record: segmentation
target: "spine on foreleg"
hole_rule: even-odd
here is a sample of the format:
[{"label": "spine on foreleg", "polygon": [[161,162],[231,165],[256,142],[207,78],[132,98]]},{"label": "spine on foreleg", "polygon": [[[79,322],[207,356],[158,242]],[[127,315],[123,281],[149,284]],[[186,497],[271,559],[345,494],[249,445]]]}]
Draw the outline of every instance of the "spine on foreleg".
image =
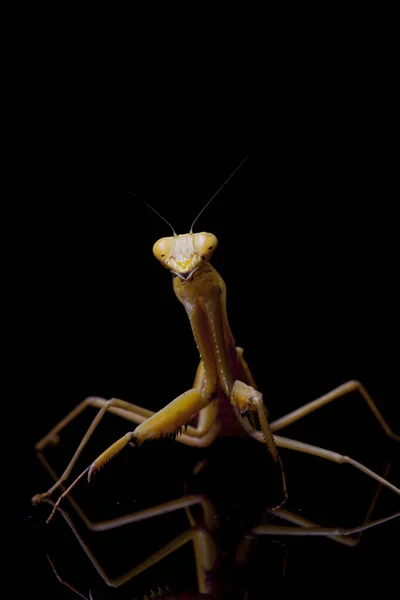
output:
[{"label": "spine on foreleg", "polygon": [[203,400],[200,390],[193,389],[186,392],[178,397],[138,426],[134,432],[135,442],[139,445],[146,440],[155,439],[163,437],[176,437],[190,421],[192,417],[204,407],[207,403]]}]

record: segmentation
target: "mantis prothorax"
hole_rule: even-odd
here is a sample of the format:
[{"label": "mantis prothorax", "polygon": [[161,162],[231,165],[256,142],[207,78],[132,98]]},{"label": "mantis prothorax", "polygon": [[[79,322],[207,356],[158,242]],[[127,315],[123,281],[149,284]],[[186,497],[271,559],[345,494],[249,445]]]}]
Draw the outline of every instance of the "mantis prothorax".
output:
[{"label": "mantis prothorax", "polygon": [[[400,490],[387,480],[351,458],[323,448],[275,435],[275,432],[296,421],[343,395],[358,390],[388,436],[400,442],[400,437],[393,432],[365,388],[357,381],[347,382],[321,397],[270,423],[262,394],[258,391],[250,370],[243,357],[243,350],[236,346],[228,321],[226,302],[226,287],[222,278],[209,262],[218,244],[216,236],[208,232],[193,233],[193,224],[190,233],[162,238],[153,245],[153,253],[160,263],[172,273],[174,292],[186,310],[200,357],[200,362],[192,388],[176,398],[156,413],[125,401],[114,398],[108,401],[95,397],[87,398],[45,436],[35,447],[40,450],[57,437],[58,433],[88,405],[100,409],[62,476],[47,492],[34,496],[33,501],[38,502],[45,499],[66,480],[84,447],[106,411],[116,414],[136,424],[137,428],[127,433],[108,448],[75,480],[59,498],[48,520],[52,517],[61,500],[86,473],[89,478],[127,445],[139,446],[145,441],[166,436],[175,437],[181,443],[198,447],[209,446],[226,428],[226,419],[233,424],[256,440],[266,444],[273,460],[281,470],[283,501],[287,498],[286,483],[278,447],[290,449],[314,455],[341,464],[346,462],[400,495]],[[193,417],[197,417],[196,426],[192,425]]]}]

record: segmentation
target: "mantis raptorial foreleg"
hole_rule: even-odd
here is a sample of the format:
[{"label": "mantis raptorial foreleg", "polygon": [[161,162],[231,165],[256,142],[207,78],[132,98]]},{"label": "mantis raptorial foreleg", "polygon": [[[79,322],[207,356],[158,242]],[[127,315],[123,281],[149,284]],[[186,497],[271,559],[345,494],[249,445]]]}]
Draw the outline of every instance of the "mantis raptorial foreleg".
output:
[{"label": "mantis raptorial foreleg", "polygon": [[261,428],[261,432],[274,462],[278,462],[279,456],[266,415],[262,394],[260,393],[252,387],[238,380],[235,381],[232,389],[231,402],[238,410],[241,415],[244,416],[249,412],[257,415]]},{"label": "mantis raptorial foreleg", "polygon": [[[43,451],[47,446],[56,444],[59,440],[59,435],[62,430],[77,417],[88,407],[92,407],[101,409],[107,404],[106,410],[111,413],[134,423],[139,424],[154,414],[154,411],[142,407],[120,399],[116,399],[106,400],[99,397],[92,396],[85,399],[49,431],[35,446],[36,451]],[[216,418],[217,412],[215,403],[211,403],[200,413],[196,428],[192,426],[187,429],[187,434],[196,437],[203,435],[212,425]],[[204,379],[204,368],[202,362],[200,362],[197,370],[193,388],[201,389]]]},{"label": "mantis raptorial foreleg", "polygon": [[[103,466],[128,445],[139,446],[145,441],[165,437],[177,437],[194,415],[204,408],[206,403],[199,389],[192,389],[182,394],[156,413],[141,423],[136,429],[125,434],[105,450],[88,468],[84,470],[58,499],[48,520],[49,521],[62,500],[87,473],[88,481]],[[192,437],[186,436],[186,443],[199,446],[210,444],[218,434],[218,425],[213,421],[211,426],[202,437]],[[72,460],[76,461],[101,417],[108,407],[104,406],[90,428],[80,445]],[[67,477],[74,463],[67,468],[68,474],[64,476],[47,492],[37,495],[33,498],[33,502],[39,502],[49,495]]]},{"label": "mantis raptorial foreleg", "polygon": [[[67,480],[80,455],[106,412],[112,413],[138,425],[143,423],[157,413],[122,400],[114,398],[108,401],[97,397],[89,397],[82,402],[63,419],[44,437],[35,445],[36,450],[41,451],[48,445],[58,441],[60,432],[87,407],[100,408],[98,412],[62,475],[46,492],[35,495],[32,500],[35,503],[41,502],[51,495],[61,484]],[[216,420],[218,414],[216,401],[212,401],[198,412],[198,422],[196,427],[189,426],[179,440],[185,444],[199,447],[209,445],[218,434],[218,428]],[[168,424],[168,420],[176,407],[186,405],[186,414],[192,410],[196,413],[199,406],[197,402],[204,380],[204,368],[200,362],[196,375],[192,390],[185,395],[185,399],[178,402],[174,401],[165,407],[164,413],[150,424],[154,437],[160,437],[159,432],[160,427],[164,427],[163,435],[169,435],[174,424]],[[148,425],[142,428],[139,432],[143,439],[138,438],[140,443],[145,438],[149,440]],[[122,443],[118,441],[110,447],[118,446]],[[176,426],[175,433],[180,426]],[[184,424],[186,426],[190,418]]]},{"label": "mantis raptorial foreleg", "polygon": [[249,385],[237,380],[234,383],[231,396],[231,402],[238,410],[243,417],[248,413],[256,413],[262,431],[256,432],[262,436],[275,463],[279,466],[281,472],[285,501],[288,498],[285,475],[282,463],[267,418],[266,410],[264,404],[262,394]]},{"label": "mantis raptorial foreleg", "polygon": [[205,407],[206,403],[200,391],[196,389],[192,389],[179,396],[159,411],[144,421],[133,431],[129,432],[123,436],[102,453],[90,466],[88,476],[89,478],[129,443],[130,445],[139,446],[145,441],[165,437],[176,437],[182,433],[182,429],[188,424],[193,416]]}]

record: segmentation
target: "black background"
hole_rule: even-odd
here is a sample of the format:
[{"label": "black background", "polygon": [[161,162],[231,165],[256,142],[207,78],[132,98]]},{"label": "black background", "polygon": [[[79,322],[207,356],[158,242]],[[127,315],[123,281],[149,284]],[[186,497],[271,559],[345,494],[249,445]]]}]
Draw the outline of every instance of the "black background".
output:
[{"label": "black background", "polygon": [[[25,570],[27,585],[43,598],[76,596],[57,581],[45,557],[55,555],[65,578],[81,578],[82,589],[102,587],[59,517],[49,529],[43,526],[48,507],[30,507],[30,497],[50,483],[34,456],[33,444],[85,396],[120,397],[156,410],[191,386],[198,358],[185,312],[174,296],[170,276],[152,257],[152,243],[170,233],[167,225],[127,192],[132,191],[164,215],[179,233],[186,232],[198,212],[245,156],[249,159],[197,221],[195,230],[213,231],[220,241],[213,263],[227,282],[230,323],[237,342],[243,348],[273,419],[350,379],[361,379],[392,426],[399,432],[397,373],[397,219],[394,205],[398,183],[392,141],[395,104],[389,76],[376,67],[372,74],[381,94],[370,96],[371,66],[349,76],[328,67],[292,75],[290,89],[278,91],[256,120],[248,107],[206,97],[192,112],[180,113],[186,99],[171,107],[163,85],[149,112],[144,112],[142,99],[126,85],[116,85],[109,105],[101,89],[82,77],[69,88],[54,76],[51,94],[43,94],[39,78],[34,80],[40,101],[31,103],[21,142],[23,205],[15,218],[18,232],[15,254],[23,247],[23,261],[15,276],[17,319],[10,319],[13,335],[15,419],[24,416],[17,462],[16,531],[21,532],[17,565]],[[260,542],[250,569],[254,597],[263,597],[267,580],[282,579],[282,555],[286,556],[286,578],[305,588],[322,579],[339,582],[390,579],[394,574],[397,522],[366,533],[358,549],[342,548],[326,540],[280,538],[280,543]],[[177,497],[199,455],[173,443],[160,446],[160,453],[143,449],[142,461],[129,451],[102,472],[84,500],[104,518],[131,511],[130,499],[144,506]],[[282,452],[288,475],[291,508],[324,525],[350,526],[360,524],[376,486],[347,467],[331,466],[305,456]],[[288,435],[357,457],[379,473],[396,453],[359,398],[341,399],[290,430]],[[268,503],[268,466],[255,443],[240,451],[218,446],[225,461],[206,453],[222,473],[231,496],[241,500],[221,518],[233,529],[259,514],[253,504]],[[156,543],[176,521],[131,533],[119,548],[125,561],[134,563],[147,535]],[[82,458],[82,468],[126,427],[110,417]],[[377,512],[382,517],[397,509],[395,494],[383,489]],[[170,580],[179,588],[179,571],[187,573],[178,560]],[[398,458],[388,478],[399,483]],[[104,559],[118,562],[114,545]],[[220,481],[214,470],[205,486]],[[72,454],[76,432],[66,443]],[[55,455],[61,470],[63,456]]]}]

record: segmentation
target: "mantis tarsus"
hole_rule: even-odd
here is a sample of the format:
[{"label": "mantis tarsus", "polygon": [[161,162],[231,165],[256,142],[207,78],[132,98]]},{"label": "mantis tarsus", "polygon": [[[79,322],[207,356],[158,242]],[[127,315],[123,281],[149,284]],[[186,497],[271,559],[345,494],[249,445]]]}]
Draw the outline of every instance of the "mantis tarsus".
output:
[{"label": "mantis tarsus", "polygon": [[[174,438],[186,445],[204,447],[209,445],[232,424],[256,440],[266,444],[274,462],[280,468],[284,502],[287,497],[285,477],[278,448],[285,448],[314,455],[341,464],[346,462],[400,495],[400,489],[362,464],[347,456],[319,447],[276,435],[276,432],[347,393],[358,391],[388,436],[400,442],[400,437],[392,431],[363,385],[357,381],[349,381],[317,399],[270,423],[262,394],[258,391],[250,370],[243,357],[243,350],[236,346],[228,321],[226,303],[226,287],[222,278],[209,262],[218,244],[216,236],[208,232],[193,233],[193,224],[189,233],[178,235],[173,230],[173,236],[160,239],[153,246],[154,256],[173,274],[173,287],[176,295],[186,310],[200,355],[200,361],[192,388],[179,396],[156,413],[116,398],[110,400],[94,397],[87,398],[49,432],[35,447],[41,450],[58,438],[58,433],[89,405],[100,409],[60,479],[46,492],[34,496],[33,501],[38,503],[50,496],[69,476],[79,456],[104,414],[108,411],[136,424],[136,428],[126,434],[110,446],[86,469],[77,478],[58,499],[48,520],[52,518],[61,501],[84,475],[89,478],[127,445],[139,446],[145,441],[166,436]],[[219,189],[217,193],[240,167],[241,163]]]}]

